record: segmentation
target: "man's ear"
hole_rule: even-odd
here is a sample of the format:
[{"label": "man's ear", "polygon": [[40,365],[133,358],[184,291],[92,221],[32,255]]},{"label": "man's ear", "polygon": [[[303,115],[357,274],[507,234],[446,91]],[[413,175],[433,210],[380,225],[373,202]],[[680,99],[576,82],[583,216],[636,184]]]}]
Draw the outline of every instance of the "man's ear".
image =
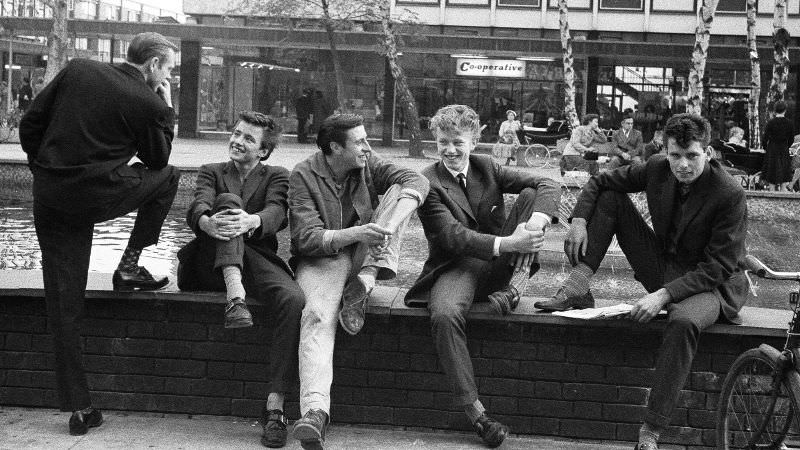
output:
[{"label": "man's ear", "polygon": [[331,141],[329,145],[331,149],[334,154],[341,154],[344,148],[338,143],[339,142]]}]

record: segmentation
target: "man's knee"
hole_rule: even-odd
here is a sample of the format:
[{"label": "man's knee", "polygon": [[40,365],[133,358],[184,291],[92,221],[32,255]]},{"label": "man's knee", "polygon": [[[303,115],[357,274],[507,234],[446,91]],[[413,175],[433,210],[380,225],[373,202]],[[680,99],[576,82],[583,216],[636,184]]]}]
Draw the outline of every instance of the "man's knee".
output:
[{"label": "man's knee", "polygon": [[229,209],[242,209],[242,199],[238,195],[231,193],[220,193],[215,199],[213,207],[214,211],[216,212]]},{"label": "man's knee", "polygon": [[631,203],[631,201],[627,194],[610,190],[605,190],[599,194],[596,205],[596,208],[605,211],[616,211],[622,204]]},{"label": "man's knee", "polygon": [[684,339],[687,338],[696,339],[700,332],[700,327],[696,320],[691,317],[684,315],[677,315],[679,316],[669,318],[664,335],[666,338],[671,337]]},{"label": "man's knee", "polygon": [[430,308],[431,327],[434,331],[438,329],[457,328],[464,322],[464,314],[462,310],[455,305],[451,304],[445,304]]},{"label": "man's knee", "polygon": [[517,199],[517,203],[522,204],[532,204],[536,201],[537,190],[533,188],[524,188],[519,194]]}]

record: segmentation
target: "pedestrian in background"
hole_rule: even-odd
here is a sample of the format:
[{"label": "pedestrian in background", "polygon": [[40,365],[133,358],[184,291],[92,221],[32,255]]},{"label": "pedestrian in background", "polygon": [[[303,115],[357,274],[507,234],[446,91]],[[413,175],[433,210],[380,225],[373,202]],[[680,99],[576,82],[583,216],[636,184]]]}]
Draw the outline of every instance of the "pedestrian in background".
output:
[{"label": "pedestrian in background", "polygon": [[789,154],[789,148],[793,141],[794,133],[792,123],[784,116],[787,108],[785,101],[777,101],[774,107],[775,117],[768,122],[765,128],[762,143],[766,151],[761,178],[769,183],[771,188],[776,191],[788,189],[789,183],[792,178],[791,167],[791,158]]}]

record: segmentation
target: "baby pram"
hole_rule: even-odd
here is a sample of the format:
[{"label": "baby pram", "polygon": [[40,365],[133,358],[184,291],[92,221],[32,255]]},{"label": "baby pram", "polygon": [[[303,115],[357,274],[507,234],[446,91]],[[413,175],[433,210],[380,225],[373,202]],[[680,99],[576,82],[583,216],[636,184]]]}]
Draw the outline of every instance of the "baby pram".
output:
[{"label": "baby pram", "polygon": [[715,151],[714,157],[720,161],[726,169],[728,173],[736,178],[740,179],[742,186],[746,189],[759,189],[761,185],[760,178],[765,153],[761,152],[752,152],[746,147],[734,144],[724,142],[720,140],[715,140],[711,144]]}]

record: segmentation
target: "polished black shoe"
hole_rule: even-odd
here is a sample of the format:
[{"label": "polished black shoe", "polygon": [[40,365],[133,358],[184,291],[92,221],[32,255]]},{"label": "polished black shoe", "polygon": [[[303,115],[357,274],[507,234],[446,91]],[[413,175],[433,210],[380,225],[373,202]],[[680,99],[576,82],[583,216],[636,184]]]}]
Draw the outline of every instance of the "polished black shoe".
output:
[{"label": "polished black shoe", "polygon": [[91,411],[87,413],[80,411],[74,411],[69,420],[69,431],[70,435],[84,435],[88,432],[88,428],[100,426],[103,422],[103,417],[101,411],[97,409],[91,409]]},{"label": "polished black shoe", "polygon": [[168,277],[154,278],[147,269],[141,266],[137,266],[135,270],[131,272],[118,270],[115,270],[112,280],[114,291],[153,290],[160,289],[169,283]]},{"label": "polished black shoe", "polygon": [[520,293],[514,286],[509,284],[506,288],[500,290],[493,293],[488,296],[489,301],[496,313],[505,316],[516,309],[520,300]]},{"label": "polished black shoe", "polygon": [[228,301],[225,312],[225,320],[224,327],[229,329],[251,327],[253,324],[252,316],[248,309],[244,300],[240,297],[237,297]]},{"label": "polished black shoe", "polygon": [[283,411],[277,409],[267,410],[266,405],[263,411],[261,420],[263,433],[262,432],[261,442],[265,447],[272,448],[281,448],[286,445],[288,433],[287,429],[288,423]]},{"label": "polished black shoe", "polygon": [[326,430],[329,420],[328,414],[319,409],[311,409],[303,417],[295,422],[293,430],[293,437],[300,441],[302,448],[308,450],[318,450],[323,449],[323,442],[324,444]]},{"label": "polished black shoe", "polygon": [[571,309],[579,309],[594,308],[595,304],[593,296],[589,290],[586,294],[568,297],[564,292],[563,286],[550,300],[542,301],[534,303],[534,307],[546,311],[565,311]]},{"label": "polished black shoe", "polygon": [[493,419],[484,413],[477,420],[473,425],[474,429],[486,445],[492,448],[500,446],[510,432],[508,427]]},{"label": "polished black shoe", "polygon": [[351,335],[356,335],[364,327],[367,302],[370,292],[357,276],[354,276],[349,279],[344,288],[342,300],[342,307],[338,316],[340,324],[345,331]]}]

